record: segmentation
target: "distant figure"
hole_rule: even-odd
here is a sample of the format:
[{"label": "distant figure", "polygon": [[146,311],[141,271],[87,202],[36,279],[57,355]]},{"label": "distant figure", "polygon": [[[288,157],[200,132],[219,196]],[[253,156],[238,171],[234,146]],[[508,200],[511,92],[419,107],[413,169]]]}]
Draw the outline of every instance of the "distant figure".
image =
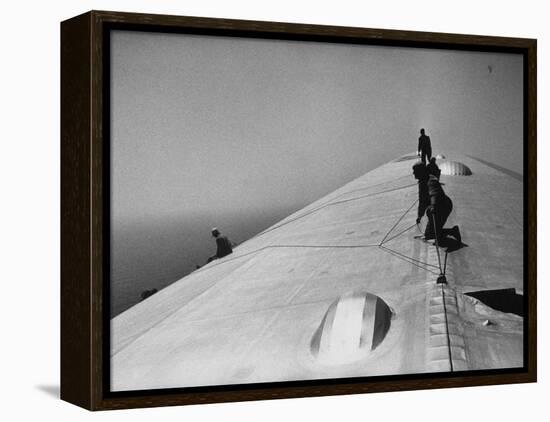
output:
[{"label": "distant figure", "polygon": [[148,290],[143,291],[141,295],[141,299],[142,301],[146,299],[154,294],[158,292],[159,291],[155,288]]},{"label": "distant figure", "polygon": [[418,147],[418,151],[417,155],[421,157],[421,160],[425,165],[426,161],[426,156],[428,160],[430,160],[432,155],[431,142],[429,136],[425,135],[425,130],[422,128],[420,131],[421,135],[419,138]]},{"label": "distant figure", "polygon": [[208,259],[208,262],[221,258],[228,255],[232,253],[232,245],[230,241],[227,236],[222,236],[220,232],[217,228],[213,228],[211,233],[216,240],[217,249],[216,254]]},{"label": "distant figure", "polygon": [[439,179],[440,177],[441,171],[436,163],[436,157],[431,157],[433,158],[430,158],[429,162],[426,168],[428,173],[428,175],[433,175]]},{"label": "distant figure", "polygon": [[424,240],[436,239],[438,245],[445,245],[447,236],[452,236],[460,243],[462,243],[460,231],[458,226],[448,229],[443,227],[453,208],[453,204],[451,200],[445,193],[438,179],[434,174],[430,174],[427,167],[420,161],[413,166],[413,171],[414,177],[418,180],[419,190],[419,202],[416,222],[418,223],[426,212],[428,219],[424,235]]}]

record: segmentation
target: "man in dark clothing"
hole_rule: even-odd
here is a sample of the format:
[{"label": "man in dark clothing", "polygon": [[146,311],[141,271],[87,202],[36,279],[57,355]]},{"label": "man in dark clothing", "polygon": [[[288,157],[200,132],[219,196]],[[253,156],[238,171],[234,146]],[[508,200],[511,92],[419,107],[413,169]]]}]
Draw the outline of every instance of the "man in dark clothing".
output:
[{"label": "man in dark clothing", "polygon": [[426,167],[428,174],[432,174],[433,175],[437,178],[439,179],[441,172],[441,171],[436,163],[436,159],[437,158],[433,157],[429,159],[429,163]]},{"label": "man in dark clothing", "polygon": [[216,240],[217,249],[216,254],[208,259],[208,262],[212,262],[210,261],[221,258],[228,255],[232,253],[232,245],[230,241],[227,236],[222,236],[217,228],[212,228],[212,235]]},{"label": "man in dark clothing", "polygon": [[425,131],[423,128],[420,130],[421,136],[419,137],[418,148],[418,154],[421,158],[422,163],[426,164],[426,157],[428,161],[430,160],[432,155],[431,142],[429,136],[425,135]]},{"label": "man in dark clothing", "polygon": [[416,224],[420,223],[421,219],[424,215],[426,210],[430,203],[430,199],[428,191],[427,181],[428,175],[426,166],[421,162],[417,162],[413,167],[413,172],[414,176],[418,181],[418,193],[419,197],[417,215]]},{"label": "man in dark clothing", "polygon": [[428,220],[424,235],[425,240],[436,239],[438,245],[444,245],[447,236],[452,236],[461,244],[461,235],[458,225],[448,230],[443,227],[452,210],[453,206],[451,199],[445,194],[437,176],[429,173],[427,168],[423,163],[419,162],[413,166],[413,174],[418,181],[419,189],[419,203],[416,223],[419,223],[425,212],[427,214]]}]

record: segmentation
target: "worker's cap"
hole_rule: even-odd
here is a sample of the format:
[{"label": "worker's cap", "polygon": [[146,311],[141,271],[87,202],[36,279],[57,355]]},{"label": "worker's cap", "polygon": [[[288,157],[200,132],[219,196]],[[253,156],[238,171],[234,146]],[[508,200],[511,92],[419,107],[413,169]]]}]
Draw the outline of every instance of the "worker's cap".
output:
[{"label": "worker's cap", "polygon": [[215,226],[213,229],[212,227],[211,233],[214,235],[216,235],[220,233],[218,229]]}]

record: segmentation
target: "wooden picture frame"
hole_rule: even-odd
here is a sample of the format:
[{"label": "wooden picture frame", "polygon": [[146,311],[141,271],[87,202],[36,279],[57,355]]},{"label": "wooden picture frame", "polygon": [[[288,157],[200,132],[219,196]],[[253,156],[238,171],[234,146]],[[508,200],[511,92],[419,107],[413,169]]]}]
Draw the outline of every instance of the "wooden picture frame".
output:
[{"label": "wooden picture frame", "polygon": [[[62,22],[61,27],[61,399],[90,410],[97,410],[332,395],[516,383],[535,382],[537,373],[536,304],[536,79],[536,40],[512,38],[280,23],[97,11],[92,11]],[[345,378],[150,390],[111,392],[109,386],[109,297],[106,276],[107,260],[105,249],[109,207],[109,169],[106,163],[110,118],[107,94],[109,89],[109,32],[115,29],[167,33],[211,35],[279,40],[296,40],[348,44],[430,48],[486,52],[511,52],[523,55],[524,111],[524,306],[524,368],[472,372],[412,374],[361,378]]]}]

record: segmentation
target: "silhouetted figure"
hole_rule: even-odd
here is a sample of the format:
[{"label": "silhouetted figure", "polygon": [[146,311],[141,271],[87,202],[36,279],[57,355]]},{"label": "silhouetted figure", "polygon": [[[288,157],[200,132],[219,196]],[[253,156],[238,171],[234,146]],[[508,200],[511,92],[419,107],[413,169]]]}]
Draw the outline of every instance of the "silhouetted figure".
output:
[{"label": "silhouetted figure", "polygon": [[[414,177],[418,180],[419,190],[419,202],[416,222],[418,223],[426,212],[428,219],[424,235],[425,240],[435,239],[437,233],[437,245],[445,245],[447,236],[452,236],[461,244],[461,234],[458,226],[448,229],[443,227],[453,208],[453,204],[451,200],[445,193],[438,178],[434,174],[430,174],[427,167],[420,161],[413,166],[413,171]],[[435,231],[434,228],[434,220],[435,222]]]},{"label": "silhouetted figure", "polygon": [[144,300],[149,297],[158,292],[159,291],[155,288],[154,288],[150,290],[146,290],[141,293],[141,300]]},{"label": "silhouetted figure", "polygon": [[430,199],[427,184],[428,174],[426,166],[422,162],[418,162],[413,165],[413,172],[414,176],[418,181],[418,193],[419,197],[416,223],[419,224],[421,219],[424,215],[426,210],[430,203]]},{"label": "silhouetted figure", "polygon": [[232,253],[232,245],[230,241],[227,236],[222,236],[220,232],[217,228],[212,228],[212,235],[216,240],[217,249],[216,254],[208,259],[208,262],[221,258],[228,255]]},{"label": "silhouetted figure", "polygon": [[426,157],[429,161],[430,160],[432,155],[431,142],[429,136],[425,135],[425,131],[423,128],[420,130],[421,136],[419,137],[418,148],[418,154],[421,158],[422,163],[426,163]]},{"label": "silhouetted figure", "polygon": [[440,177],[441,171],[436,163],[436,159],[437,158],[433,157],[429,160],[429,162],[426,168],[428,173],[428,175],[433,175],[439,179]]}]

